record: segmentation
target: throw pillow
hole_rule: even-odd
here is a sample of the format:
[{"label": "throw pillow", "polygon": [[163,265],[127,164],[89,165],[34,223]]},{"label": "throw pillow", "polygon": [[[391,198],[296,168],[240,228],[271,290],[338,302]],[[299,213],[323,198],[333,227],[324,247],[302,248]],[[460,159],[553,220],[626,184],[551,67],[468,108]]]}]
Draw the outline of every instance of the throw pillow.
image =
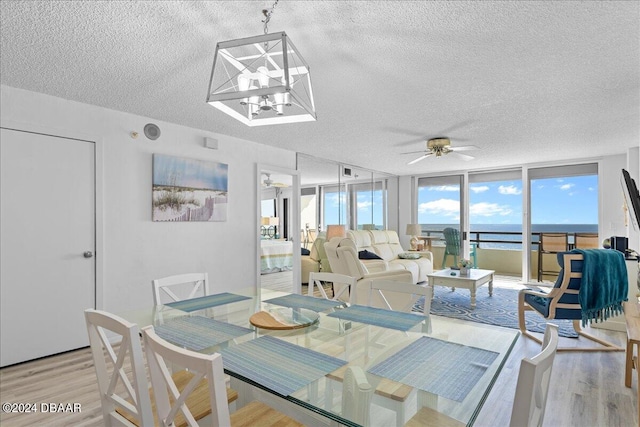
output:
[{"label": "throw pillow", "polygon": [[306,256],[310,255],[310,250],[309,250],[305,248],[301,248],[301,254],[302,256]]},{"label": "throw pillow", "polygon": [[367,250],[363,250],[358,252],[358,258],[361,259],[369,260],[372,259],[383,259],[376,254]]},{"label": "throw pillow", "polygon": [[418,259],[422,256],[418,253],[401,253],[397,255],[399,256],[398,257],[402,259],[409,259],[413,260]]}]

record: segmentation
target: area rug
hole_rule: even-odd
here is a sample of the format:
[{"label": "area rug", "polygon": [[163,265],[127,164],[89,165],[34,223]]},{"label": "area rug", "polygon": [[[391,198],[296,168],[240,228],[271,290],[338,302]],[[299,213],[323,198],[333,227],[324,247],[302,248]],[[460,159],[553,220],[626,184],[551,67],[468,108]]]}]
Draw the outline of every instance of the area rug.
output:
[{"label": "area rug", "polygon": [[[482,286],[477,290],[475,310],[470,308],[470,294],[468,289],[457,289],[453,292],[449,287],[436,286],[431,306],[431,314],[441,316],[505,327],[518,329],[518,290],[499,288],[493,288],[493,296],[489,297],[487,286]],[[573,328],[572,320],[552,320],[548,321],[534,312],[525,312],[525,320],[528,331],[544,333],[547,321],[559,325],[559,335],[564,337],[577,338],[578,336]],[[420,299],[413,307],[414,311],[422,312],[424,299]]]}]

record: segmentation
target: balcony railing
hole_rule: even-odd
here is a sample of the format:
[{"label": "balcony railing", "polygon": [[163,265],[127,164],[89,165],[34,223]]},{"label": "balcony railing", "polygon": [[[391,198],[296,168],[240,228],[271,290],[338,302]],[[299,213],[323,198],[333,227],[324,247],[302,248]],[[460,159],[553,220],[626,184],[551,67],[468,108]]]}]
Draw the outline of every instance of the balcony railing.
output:
[{"label": "balcony railing", "polygon": [[[520,249],[523,242],[522,237],[523,232],[513,231],[483,231],[473,230],[469,232],[470,243],[475,243],[478,248],[486,247],[493,248],[499,248],[500,245],[520,245]],[[427,230],[422,232],[424,236],[431,237],[432,245],[444,245],[444,239],[442,231],[435,231]],[[567,232],[568,238],[569,249],[573,248],[575,244],[575,235],[577,234],[598,237],[598,233],[571,232]],[[540,231],[531,233],[532,238],[531,243],[536,249],[539,244],[541,234],[546,233],[558,233],[558,231]],[[506,239],[496,238],[493,236],[518,236],[518,239]],[[516,249],[512,247],[505,247],[505,249]]]}]

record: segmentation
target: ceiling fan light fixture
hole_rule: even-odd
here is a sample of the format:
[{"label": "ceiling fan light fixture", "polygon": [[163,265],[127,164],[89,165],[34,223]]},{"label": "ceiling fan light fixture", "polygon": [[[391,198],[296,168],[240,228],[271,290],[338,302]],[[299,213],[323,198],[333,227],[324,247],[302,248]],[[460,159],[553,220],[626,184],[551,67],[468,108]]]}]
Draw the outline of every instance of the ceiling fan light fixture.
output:
[{"label": "ceiling fan light fixture", "polygon": [[458,151],[473,150],[478,148],[474,146],[451,147],[451,142],[449,138],[445,137],[435,137],[427,140],[425,153],[420,157],[409,162],[408,165],[414,164],[432,155],[436,157],[442,157],[442,156],[450,153],[454,153],[461,157],[464,160],[471,160],[475,157],[458,153]]}]

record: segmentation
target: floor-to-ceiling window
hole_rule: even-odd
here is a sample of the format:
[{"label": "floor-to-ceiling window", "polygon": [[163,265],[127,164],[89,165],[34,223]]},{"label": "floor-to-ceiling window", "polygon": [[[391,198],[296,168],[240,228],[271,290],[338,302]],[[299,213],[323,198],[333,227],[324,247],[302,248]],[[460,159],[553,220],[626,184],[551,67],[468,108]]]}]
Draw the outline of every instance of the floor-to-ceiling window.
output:
[{"label": "floor-to-ceiling window", "polygon": [[344,184],[338,185],[327,185],[321,187],[322,199],[322,208],[321,227],[324,231],[328,225],[344,225],[348,223],[347,211],[348,199]]},{"label": "floor-to-ceiling window", "polygon": [[[475,242],[480,249],[521,249],[522,235],[522,182],[520,169],[506,171],[469,173],[469,207],[470,241]],[[517,243],[507,243],[513,241]]]},{"label": "floor-to-ceiling window", "polygon": [[440,234],[444,228],[449,227],[461,229],[463,222],[461,214],[461,200],[462,176],[458,175],[453,176],[435,177],[424,177],[418,179],[417,196],[417,222],[420,224],[424,235]]},{"label": "floor-to-ceiling window", "polygon": [[353,215],[354,224],[356,229],[377,229],[381,230],[386,228],[385,213],[385,198],[386,189],[384,185],[384,180],[375,182],[359,184],[351,186],[350,190],[352,193],[352,200],[356,203],[353,207],[354,215]]},{"label": "floor-to-ceiling window", "polygon": [[[573,248],[576,233],[597,234],[599,205],[598,192],[598,163],[496,171],[480,171],[440,177],[418,177],[415,208],[417,222],[421,224],[423,235],[442,236],[442,230],[448,226],[462,230],[463,240],[476,245],[479,268],[493,269],[504,273],[518,275],[525,271],[524,280],[530,280],[537,277],[538,263],[538,240],[541,232],[558,232],[567,234],[567,249]],[[528,181],[523,183],[523,175],[528,177]]]},{"label": "floor-to-ceiling window", "polygon": [[[538,261],[537,253],[539,240],[542,233],[567,234],[567,244],[566,249],[570,249],[574,246],[576,233],[582,233],[598,236],[598,208],[599,204],[598,189],[598,163],[587,164],[536,168],[529,169],[530,215],[532,251],[531,262],[531,277],[537,279]],[[558,270],[554,255],[546,255],[539,260],[546,265],[541,270]],[[549,278],[541,273],[541,279],[553,279],[553,275]]]}]

